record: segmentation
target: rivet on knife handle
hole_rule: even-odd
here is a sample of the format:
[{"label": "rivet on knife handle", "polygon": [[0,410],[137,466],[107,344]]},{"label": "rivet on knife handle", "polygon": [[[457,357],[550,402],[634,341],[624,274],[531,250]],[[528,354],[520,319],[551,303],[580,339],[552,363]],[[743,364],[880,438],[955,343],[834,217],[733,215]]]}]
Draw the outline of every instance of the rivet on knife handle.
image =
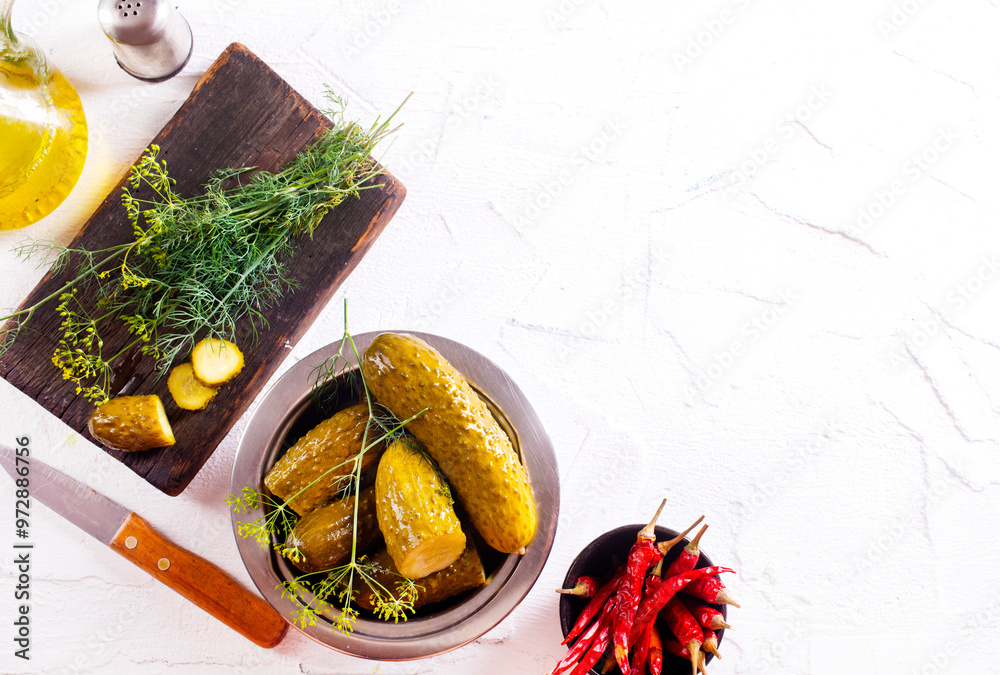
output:
[{"label": "rivet on knife handle", "polygon": [[170,542],[159,534],[142,518],[132,512],[122,524],[109,545],[113,549],[186,598],[214,616],[261,647],[270,648],[278,644],[284,635],[288,625],[275,610],[262,599],[248,592],[224,572],[208,561]]}]

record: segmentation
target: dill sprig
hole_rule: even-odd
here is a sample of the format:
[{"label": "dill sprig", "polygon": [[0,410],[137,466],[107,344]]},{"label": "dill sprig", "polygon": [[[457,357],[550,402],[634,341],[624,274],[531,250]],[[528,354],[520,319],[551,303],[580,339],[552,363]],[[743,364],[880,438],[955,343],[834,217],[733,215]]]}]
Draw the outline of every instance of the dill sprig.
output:
[{"label": "dill sprig", "polygon": [[[112,374],[110,366],[103,356],[103,341],[98,334],[96,321],[90,318],[77,298],[76,288],[59,296],[60,303],[55,310],[62,319],[60,329],[63,335],[52,357],[53,364],[62,371],[64,379],[73,381],[76,385],[76,394],[83,393],[88,400],[100,403],[106,397],[104,393],[110,386]],[[94,384],[87,386],[83,385],[85,380],[94,380]]]},{"label": "dill sprig", "polygon": [[[316,624],[320,616],[336,610],[332,623],[334,632],[351,632],[360,613],[355,604],[360,587],[369,592],[376,616],[385,621],[405,621],[414,610],[414,603],[421,589],[414,581],[394,572],[398,579],[391,591],[380,581],[377,574],[391,572],[373,562],[358,549],[358,518],[363,460],[365,453],[382,444],[404,437],[436,467],[417,442],[405,433],[405,425],[424,413],[425,409],[402,421],[374,403],[361,371],[356,368],[362,396],[368,407],[369,417],[362,436],[361,449],[357,455],[327,470],[283,502],[245,486],[239,496],[230,494],[225,502],[241,513],[262,508],[265,514],[252,521],[239,524],[238,531],[241,537],[254,539],[264,548],[270,547],[294,561],[302,559],[299,550],[286,547],[287,537],[298,518],[287,504],[332,473],[351,463],[342,491],[345,497],[353,493],[354,501],[352,546],[349,561],[339,567],[303,574],[283,582],[278,587],[283,597],[292,600],[296,606],[289,618],[303,629]],[[351,364],[344,352],[349,349],[356,364],[361,362],[360,353],[348,328],[345,302],[344,335],[337,353],[313,370],[310,376],[315,401],[322,401],[323,388],[337,386],[337,380]]]},{"label": "dill sprig", "polygon": [[325,413],[331,413],[330,407],[337,399],[341,379],[346,378],[348,387],[352,389],[357,385],[357,381],[360,371],[353,368],[351,363],[344,354],[349,345],[347,339],[347,300],[344,299],[344,337],[340,342],[337,352],[312,369],[307,379],[311,383],[310,394],[313,403],[317,408]]},{"label": "dill sprig", "polygon": [[230,494],[225,501],[236,513],[244,513],[264,507],[265,515],[253,521],[238,524],[238,531],[241,537],[254,539],[264,549],[273,544],[278,553],[296,562],[303,558],[297,548],[284,546],[284,542],[298,520],[298,515],[284,503],[272,496],[255,491],[248,487],[243,487],[240,496]]},{"label": "dill sprig", "polygon": [[[165,373],[177,357],[190,351],[198,335],[234,340],[238,323],[247,316],[252,339],[266,323],[264,312],[297,283],[288,276],[287,260],[304,236],[311,236],[330,209],[372,187],[380,169],[372,154],[379,142],[397,129],[389,126],[396,113],[366,129],[343,119],[344,104],[327,90],[333,108],[327,112],[334,126],[276,174],[262,171],[246,176],[254,168],[217,170],[198,196],[184,197],[177,195],[165,161],[159,159],[160,148],[154,144],[131,169],[121,197],[134,234],[131,241],[97,251],[69,248],[53,241],[24,242],[15,249],[19,257],[28,258],[42,254],[54,258],[55,269],[72,269],[72,278],[52,294],[30,306],[0,319],[13,322],[0,332],[0,353],[9,347],[41,307],[58,298],[63,319],[62,339],[52,361],[95,404],[108,399],[113,359],[141,344],[141,353],[157,359],[157,370]],[[109,357],[101,352],[101,330],[107,330],[109,322],[124,322],[133,338],[124,349]],[[92,317],[74,295],[80,288],[95,299],[101,316]]]}]

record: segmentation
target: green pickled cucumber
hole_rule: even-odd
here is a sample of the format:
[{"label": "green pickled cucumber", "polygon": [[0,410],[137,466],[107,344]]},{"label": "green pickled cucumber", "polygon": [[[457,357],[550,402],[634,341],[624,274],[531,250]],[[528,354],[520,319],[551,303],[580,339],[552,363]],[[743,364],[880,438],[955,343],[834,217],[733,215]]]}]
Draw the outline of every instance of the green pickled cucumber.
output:
[{"label": "green pickled cucumber", "polygon": [[462,375],[433,348],[415,336],[388,333],[377,336],[365,353],[361,365],[366,384],[377,400],[402,421],[427,408],[425,412],[407,425],[407,430],[422,442],[449,482],[456,497],[467,511],[472,523],[490,546],[504,553],[519,552],[533,539],[537,526],[536,506],[528,476],[511,443],[486,406]]},{"label": "green pickled cucumber", "polygon": [[[285,548],[297,548],[302,559],[292,562],[300,569],[309,573],[330,569],[346,563],[351,557],[354,533],[355,495],[351,495],[327,505],[314,509],[300,519],[286,539]],[[371,486],[357,495],[357,549],[359,553],[376,545],[381,539],[376,513],[375,487]]]},{"label": "green pickled cucumber", "polygon": [[[458,559],[447,568],[423,578],[413,580],[417,587],[417,595],[413,602],[414,609],[450,598],[467,591],[484,586],[486,582],[484,569],[474,544],[470,538],[467,546]],[[397,586],[402,578],[387,551],[383,549],[369,557],[374,570],[373,576],[378,593],[384,601],[391,601],[399,592]],[[372,584],[365,582],[366,586],[358,596],[358,605],[371,611],[378,604]],[[389,599],[388,593],[394,597]]]},{"label": "green pickled cucumber", "polygon": [[[334,501],[344,486],[344,478],[355,470],[354,458],[362,451],[362,443],[369,416],[367,404],[359,404],[343,409],[318,425],[297,441],[275,464],[265,477],[264,483],[272,493],[289,504],[296,513],[303,515],[314,509]],[[374,465],[384,447],[381,443],[376,447],[368,448],[362,460],[362,471]],[[371,432],[367,435],[369,444],[379,435]],[[297,494],[318,479],[317,483]]]},{"label": "green pickled cucumber", "polygon": [[135,452],[173,445],[175,439],[161,401],[157,395],[145,395],[141,396],[122,396],[111,399],[94,410],[88,423],[88,429],[93,437],[111,449],[128,452]]},{"label": "green pickled cucumber", "polygon": [[448,489],[438,472],[412,440],[400,439],[391,444],[381,457],[376,474],[376,509],[379,527],[386,542],[386,547],[400,573],[409,578],[422,578],[448,567],[462,554],[466,544],[466,537],[453,507]]}]

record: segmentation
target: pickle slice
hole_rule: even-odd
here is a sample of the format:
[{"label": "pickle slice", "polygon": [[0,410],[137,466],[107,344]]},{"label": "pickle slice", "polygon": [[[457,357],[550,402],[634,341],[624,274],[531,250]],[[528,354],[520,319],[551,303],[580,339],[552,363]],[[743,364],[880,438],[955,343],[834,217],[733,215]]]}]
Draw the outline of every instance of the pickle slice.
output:
[{"label": "pickle slice", "polygon": [[167,385],[170,393],[178,407],[185,410],[195,411],[204,409],[213,399],[217,393],[217,389],[203,384],[195,377],[192,364],[184,363],[173,368],[169,375]]},{"label": "pickle slice", "polygon": [[192,350],[191,359],[194,374],[202,384],[208,387],[217,387],[227,382],[236,376],[242,369],[244,365],[244,358],[242,353],[236,345],[229,341],[212,338],[207,338],[200,341]]}]

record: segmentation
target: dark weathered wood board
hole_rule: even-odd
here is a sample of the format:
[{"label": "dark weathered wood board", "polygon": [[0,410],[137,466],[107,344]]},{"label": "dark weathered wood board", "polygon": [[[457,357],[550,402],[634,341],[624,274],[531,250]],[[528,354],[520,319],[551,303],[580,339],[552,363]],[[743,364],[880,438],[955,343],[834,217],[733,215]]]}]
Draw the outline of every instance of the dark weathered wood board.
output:
[{"label": "dark weathered wood board", "polygon": [[[361,199],[346,201],[328,214],[311,239],[305,239],[289,262],[289,274],[301,287],[288,291],[280,303],[264,312],[268,323],[253,344],[246,320],[238,329],[237,343],[244,347],[246,365],[241,375],[221,389],[207,410],[193,413],[178,409],[167,391],[165,377],[157,378],[151,358],[134,358],[115,364],[114,394],[158,394],[165,404],[177,441],[174,446],[140,453],[108,452],[163,492],[176,496],[186,487],[261,390],[289,351],[285,344],[295,345],[391,219],[405,197],[405,187],[387,172],[377,180],[382,186],[364,190]],[[243,45],[231,44],[198,82],[193,93],[151,143],[159,145],[179,195],[197,194],[213,170],[223,167],[254,167],[270,171],[282,167],[330,125],[324,116]],[[0,375],[73,428],[89,437],[86,424],[94,407],[70,383],[63,381],[50,359],[58,341],[59,319],[52,304],[37,313],[10,349],[0,359]],[[124,177],[80,231],[70,247],[96,250],[131,240],[131,228],[120,200]],[[21,305],[26,308],[55,291],[69,280],[68,272],[50,271]],[[117,327],[106,332],[104,353],[115,354],[126,342],[126,334]]]}]

